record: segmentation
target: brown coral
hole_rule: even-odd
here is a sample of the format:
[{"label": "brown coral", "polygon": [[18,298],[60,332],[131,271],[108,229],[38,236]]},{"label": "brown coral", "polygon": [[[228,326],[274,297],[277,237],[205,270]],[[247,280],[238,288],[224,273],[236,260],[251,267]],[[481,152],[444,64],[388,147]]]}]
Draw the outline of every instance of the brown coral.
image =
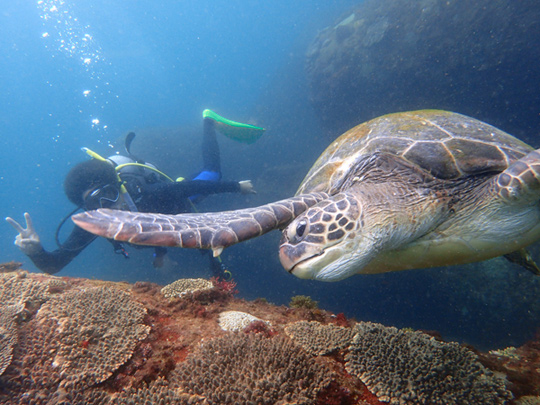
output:
[{"label": "brown coral", "polygon": [[337,350],[347,348],[353,337],[353,329],[330,324],[324,325],[315,321],[299,321],[294,323],[290,324],[285,327],[285,333],[298,344],[310,353],[317,356],[328,354]]},{"label": "brown coral", "polygon": [[53,366],[58,368],[64,379],[64,384],[69,385],[84,381],[88,387],[104,380],[115,370],[131,357],[136,344],[148,335],[150,328],[142,323],[147,310],[131,299],[130,294],[116,289],[100,287],[78,291],[68,292],[52,299],[41,307],[36,317],[37,322],[52,319],[56,322],[56,334],[60,343],[53,361]]},{"label": "brown coral", "polygon": [[33,306],[38,306],[50,297],[49,290],[49,284],[40,282],[27,277],[28,272],[20,271],[15,272],[0,273],[0,302],[5,305],[12,304],[21,304],[32,307]]},{"label": "brown coral", "polygon": [[0,375],[2,375],[11,362],[13,349],[17,342],[18,341],[17,336],[16,319],[18,314],[22,311],[23,307],[20,305],[0,305]]},{"label": "brown coral", "polygon": [[[36,404],[58,403],[63,398],[81,389],[92,386],[107,379],[116,369],[130,358],[137,343],[146,337],[150,328],[142,323],[146,310],[140,304],[132,300],[130,294],[116,289],[103,287],[95,287],[82,290],[71,291],[55,296],[42,306],[35,317],[20,328],[20,341],[14,352],[13,363],[6,371],[6,378],[2,383],[4,390],[14,403],[23,403],[30,399]],[[4,401],[0,394],[0,403],[8,403]],[[15,397],[16,392],[20,397]]]},{"label": "brown coral", "polygon": [[313,402],[318,392],[330,383],[331,373],[324,367],[318,364],[299,347],[293,344],[290,340],[278,337],[266,338],[259,335],[230,334],[224,337],[212,340],[202,344],[197,352],[189,356],[175,373],[175,378],[183,389],[187,392],[205,397],[210,404],[236,404],[243,403],[276,404]]},{"label": "brown coral", "polygon": [[504,383],[478,362],[477,356],[473,352],[454,343],[446,343],[438,341],[424,333],[399,330],[395,328],[367,322],[357,324],[354,329],[356,333],[349,348],[349,352],[346,356],[346,369],[353,375],[358,377],[382,401],[392,404],[502,404],[512,397],[511,393],[505,388]]},{"label": "brown coral", "polygon": [[[70,391],[60,388],[53,394],[47,403],[47,405],[51,404],[58,405],[108,405],[111,403],[109,394],[99,389],[89,389],[77,391]],[[40,404],[39,397],[33,400],[31,399],[28,400],[29,404]]]},{"label": "brown coral", "polygon": [[147,386],[137,389],[131,388],[119,394],[111,400],[110,404],[113,405],[162,404],[189,405],[194,405],[199,404],[204,405],[208,403],[204,397],[183,393],[180,389],[170,387],[169,381],[159,378]]}]

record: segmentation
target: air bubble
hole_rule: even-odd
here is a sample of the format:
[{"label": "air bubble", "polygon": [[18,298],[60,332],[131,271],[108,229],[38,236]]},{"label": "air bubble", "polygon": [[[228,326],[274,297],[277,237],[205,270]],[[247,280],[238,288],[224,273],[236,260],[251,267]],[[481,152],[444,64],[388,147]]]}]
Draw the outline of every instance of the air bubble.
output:
[{"label": "air bubble", "polygon": [[[101,109],[107,105],[111,96],[110,91],[105,92],[97,88],[109,85],[108,81],[103,83],[105,75],[102,69],[111,65],[103,57],[101,48],[90,32],[90,25],[81,22],[74,13],[74,4],[63,0],[39,0],[35,3],[40,11],[40,17],[43,22],[44,29],[41,38],[48,38],[45,47],[51,54],[51,59],[63,55],[72,59],[78,63],[83,71],[88,75],[88,79],[95,82],[95,88],[83,90],[82,95],[87,101],[90,108],[97,106]],[[99,130],[108,128],[91,116],[96,113],[86,112],[89,116],[92,128]],[[52,83],[46,82],[52,87]],[[86,107],[81,107],[82,111]]]}]

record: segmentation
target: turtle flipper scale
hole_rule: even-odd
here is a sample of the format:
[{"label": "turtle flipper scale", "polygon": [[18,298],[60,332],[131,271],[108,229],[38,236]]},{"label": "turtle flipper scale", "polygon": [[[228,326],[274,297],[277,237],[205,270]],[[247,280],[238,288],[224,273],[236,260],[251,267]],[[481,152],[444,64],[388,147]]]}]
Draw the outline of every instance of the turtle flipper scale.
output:
[{"label": "turtle flipper scale", "polygon": [[215,255],[219,255],[224,248],[232,245],[264,234],[274,229],[280,229],[284,227],[297,216],[311,206],[328,197],[327,193],[313,193],[290,198],[258,207],[224,212],[170,215],[147,213],[141,213],[104,209],[77,214],[72,217],[73,221],[80,227],[96,235],[124,242],[142,245],[192,248],[213,249]]},{"label": "turtle flipper scale", "polygon": [[511,164],[507,169],[498,175],[495,179],[496,188],[500,196],[506,200],[518,202],[522,205],[540,200],[540,149],[537,149]]}]

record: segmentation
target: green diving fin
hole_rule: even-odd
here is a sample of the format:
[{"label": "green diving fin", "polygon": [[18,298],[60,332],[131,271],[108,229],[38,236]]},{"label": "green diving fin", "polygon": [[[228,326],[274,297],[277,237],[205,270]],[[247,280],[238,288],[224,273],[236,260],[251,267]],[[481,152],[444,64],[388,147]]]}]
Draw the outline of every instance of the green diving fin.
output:
[{"label": "green diving fin", "polygon": [[540,275],[540,269],[532,257],[530,253],[527,249],[523,248],[514,252],[504,255],[505,258],[511,262],[515,263],[521,266],[536,275]]},{"label": "green diving fin", "polygon": [[203,112],[203,118],[207,118],[212,119],[215,123],[217,130],[225,136],[229,138],[242,143],[251,144],[257,141],[264,133],[265,129],[251,125],[233,121],[225,118],[206,108]]}]

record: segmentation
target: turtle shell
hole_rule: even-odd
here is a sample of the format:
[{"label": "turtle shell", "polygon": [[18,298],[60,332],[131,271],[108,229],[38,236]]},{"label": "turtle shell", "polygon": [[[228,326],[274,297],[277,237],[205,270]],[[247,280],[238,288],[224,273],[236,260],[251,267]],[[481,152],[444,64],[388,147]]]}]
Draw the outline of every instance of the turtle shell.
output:
[{"label": "turtle shell", "polygon": [[423,170],[440,179],[451,179],[491,172],[495,174],[503,171],[512,163],[530,152],[533,148],[516,138],[488,124],[460,114],[437,110],[423,110],[391,114],[374,119],[354,127],[335,140],[321,155],[309,171],[296,193],[301,194],[320,191],[334,193],[335,187],[346,179],[356,163],[377,153],[385,153],[397,155],[418,166]]}]

